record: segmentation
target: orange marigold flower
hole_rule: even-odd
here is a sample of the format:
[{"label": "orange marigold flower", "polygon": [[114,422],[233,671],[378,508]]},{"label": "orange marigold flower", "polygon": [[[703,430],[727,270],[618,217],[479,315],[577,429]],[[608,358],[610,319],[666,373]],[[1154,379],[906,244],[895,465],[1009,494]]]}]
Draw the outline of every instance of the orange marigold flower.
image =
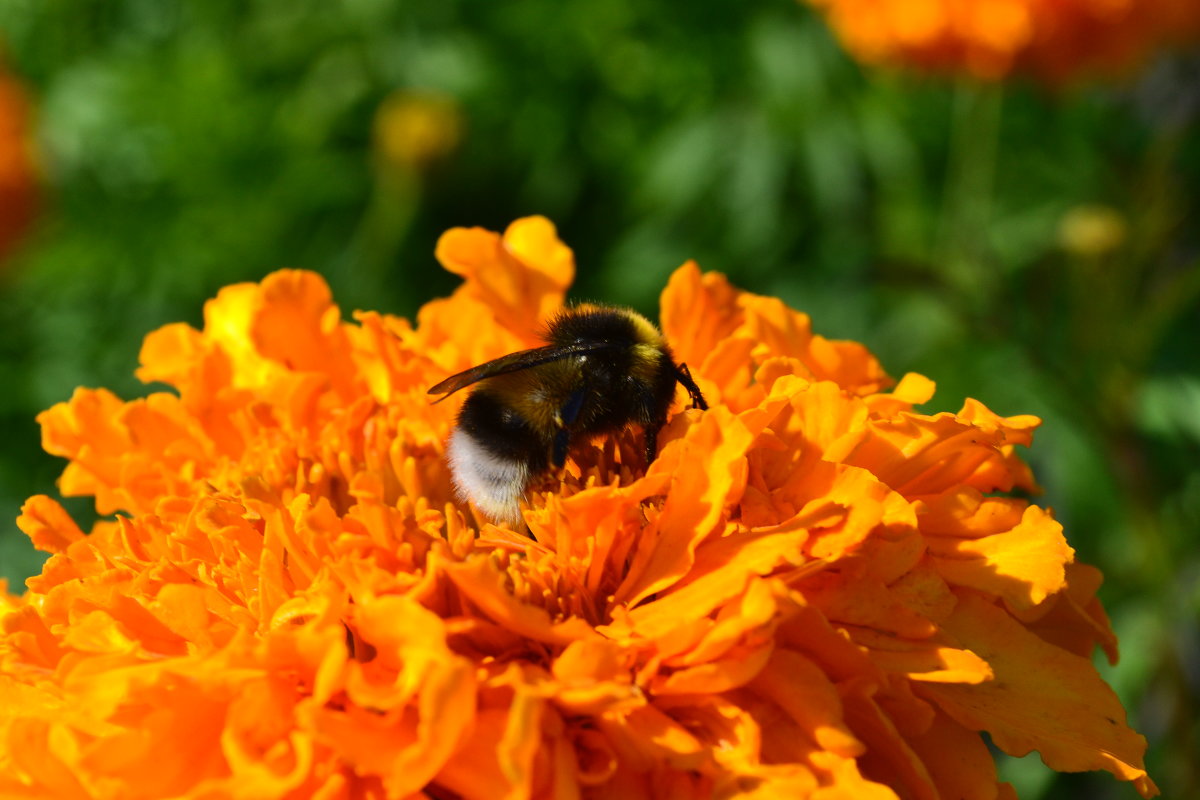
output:
[{"label": "orange marigold flower", "polygon": [[203,331],[171,324],[146,338],[139,375],[175,388],[125,403],[104,390],[83,390],[41,416],[46,449],[70,459],[60,485],[65,494],[92,494],[106,519],[85,534],[50,497],[30,498],[18,524],[50,558],[23,595],[0,604],[0,795],[107,798],[214,797],[710,798],[714,797],[1011,798],[981,734],[1017,756],[1036,749],[1054,770],[1107,770],[1149,797],[1157,792],[1142,764],[1145,743],[1089,660],[1097,644],[1115,660],[1115,641],[1096,597],[1100,573],[1077,563],[1051,512],[1005,493],[1034,483],[1013,449],[1029,444],[1037,418],[999,416],[972,400],[956,413],[918,414],[934,384],[914,374],[893,383],[865,347],[814,335],[807,316],[684,264],[661,297],[663,331],[708,396],[709,411],[679,408],[662,432],[660,456],[646,469],[636,431],[577,447],[563,470],[532,487],[524,511],[528,533],[482,524],[454,497],[443,451],[459,398],[432,406],[425,389],[454,371],[535,343],[537,327],[561,307],[574,270],[572,254],[545,219],[527,218],[502,234],[456,228],[440,240],[437,258],[465,281],[452,297],[425,305],[415,323],[366,311],[345,323],[318,275],[288,270],[223,290],[206,305]]},{"label": "orange marigold flower", "polygon": [[38,202],[38,175],[32,143],[32,120],[27,95],[20,83],[0,66],[0,258],[4,257],[27,231],[35,216]]},{"label": "orange marigold flower", "polygon": [[1083,74],[1120,72],[1132,66],[1160,45],[1195,40],[1200,34],[1200,5],[1193,0],[935,0],[806,0],[821,10],[845,46],[865,63],[899,63],[942,72],[964,72],[985,80],[999,79],[1015,72],[1032,74],[1055,83]]}]

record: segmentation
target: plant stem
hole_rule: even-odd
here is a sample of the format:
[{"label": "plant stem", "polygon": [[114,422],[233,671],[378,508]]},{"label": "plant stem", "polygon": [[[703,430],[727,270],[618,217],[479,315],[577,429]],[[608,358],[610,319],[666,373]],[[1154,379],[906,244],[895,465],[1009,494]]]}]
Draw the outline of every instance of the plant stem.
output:
[{"label": "plant stem", "polygon": [[956,85],[950,135],[950,145],[936,258],[936,265],[946,282],[969,303],[972,311],[984,311],[998,278],[988,264],[988,232],[997,155],[1003,91],[1000,85],[983,85],[965,78]]}]

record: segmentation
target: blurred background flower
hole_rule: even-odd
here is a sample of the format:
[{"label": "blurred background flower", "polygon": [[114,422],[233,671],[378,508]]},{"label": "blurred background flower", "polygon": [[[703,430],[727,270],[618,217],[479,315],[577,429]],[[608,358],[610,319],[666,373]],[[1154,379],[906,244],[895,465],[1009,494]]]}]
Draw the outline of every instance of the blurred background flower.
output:
[{"label": "blurred background flower", "polygon": [[398,90],[386,97],[377,110],[374,123],[375,149],[381,168],[399,172],[420,170],[445,157],[455,149],[462,135],[461,117],[453,96],[439,93],[402,91]]},{"label": "blurred background flower", "polygon": [[0,265],[28,231],[35,215],[37,202],[37,172],[33,150],[32,123],[29,101],[24,88],[16,77],[9,73],[0,61]]},{"label": "blurred background flower", "polygon": [[[948,7],[974,21],[937,62],[902,58],[889,27],[876,32],[877,56],[846,55],[823,15],[804,3],[700,0],[683,15],[676,4],[625,0],[531,0],[518,4],[352,0],[346,3],[81,0],[68,5],[12,0],[0,5],[0,38],[34,108],[43,191],[36,233],[7,253],[0,277],[0,512],[0,566],[16,588],[41,562],[12,523],[26,497],[49,490],[63,463],[40,452],[35,415],[84,386],[108,386],[127,399],[148,391],[132,378],[142,335],[172,321],[200,324],[201,304],[221,287],[291,265],[320,270],[346,311],[366,307],[408,316],[455,284],[431,256],[439,233],[460,224],[498,229],[529,212],[550,215],[579,258],[574,298],[626,303],[650,315],[668,270],[690,258],[727,272],[736,284],[812,313],[814,331],[867,343],[889,372],[937,375],[939,408],[955,407],[970,393],[1001,414],[1032,413],[1044,419],[1032,465],[1080,560],[1100,565],[1109,580],[1100,591],[1121,637],[1123,657],[1117,669],[1101,668],[1152,743],[1146,763],[1168,797],[1200,793],[1195,753],[1200,744],[1200,547],[1200,354],[1200,223],[1200,60],[1193,46],[1198,6],[1189,0],[828,2],[821,6],[844,38],[848,26],[900,24],[908,41],[947,42]],[[1088,776],[1053,776],[1032,757],[1003,767],[1023,797],[1105,796],[1118,788]],[[934,65],[943,71],[876,69],[886,44],[889,63]],[[87,521],[87,501],[66,501],[76,520]],[[905,9],[896,24],[883,6]]]},{"label": "blurred background flower", "polygon": [[918,0],[808,0],[821,9],[848,49],[863,62],[904,64],[944,72],[962,72],[984,80],[1003,78],[1014,72],[1027,72],[1055,83],[1089,74],[1120,73],[1134,68],[1160,45],[1189,41],[1200,32],[1200,4],[1188,0]]}]

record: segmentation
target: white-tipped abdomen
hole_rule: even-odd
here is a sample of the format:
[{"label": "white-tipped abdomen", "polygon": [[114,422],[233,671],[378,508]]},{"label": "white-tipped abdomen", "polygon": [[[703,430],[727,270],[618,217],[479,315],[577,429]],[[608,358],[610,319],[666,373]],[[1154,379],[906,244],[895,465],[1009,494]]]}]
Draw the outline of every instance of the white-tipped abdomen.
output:
[{"label": "white-tipped abdomen", "polygon": [[447,454],[455,486],[460,496],[470,501],[493,522],[516,527],[522,520],[519,504],[529,477],[529,467],[520,461],[505,459],[491,453],[469,434],[456,426],[449,440]]}]

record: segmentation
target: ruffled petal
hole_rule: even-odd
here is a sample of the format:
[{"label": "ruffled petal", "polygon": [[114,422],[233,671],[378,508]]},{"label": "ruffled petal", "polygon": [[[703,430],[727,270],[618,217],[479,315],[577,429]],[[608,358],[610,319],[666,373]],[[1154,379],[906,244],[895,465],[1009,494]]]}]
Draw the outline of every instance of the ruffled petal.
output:
[{"label": "ruffled petal", "polygon": [[996,745],[1009,754],[1021,757],[1036,749],[1049,766],[1062,771],[1107,770],[1132,783],[1145,797],[1158,792],[1141,765],[1147,742],[1127,726],[1125,712],[1113,691],[1099,678],[1090,661],[1042,641],[1002,610],[976,594],[966,594],[945,624],[946,631],[985,659],[995,672],[995,679],[977,686],[925,685],[920,690],[955,720],[971,730],[986,730]]}]

